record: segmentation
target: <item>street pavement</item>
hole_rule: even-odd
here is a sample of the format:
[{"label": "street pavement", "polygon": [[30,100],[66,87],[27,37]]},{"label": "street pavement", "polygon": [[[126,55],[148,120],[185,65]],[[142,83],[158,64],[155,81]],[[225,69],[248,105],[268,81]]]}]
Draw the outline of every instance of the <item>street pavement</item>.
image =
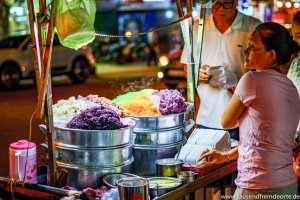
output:
[{"label": "street pavement", "polygon": [[[130,63],[120,64],[114,62],[106,63],[95,63],[95,74],[90,76],[86,83],[99,83],[109,81],[123,80],[127,80],[150,76],[156,78],[157,78],[157,74],[159,70],[158,66],[147,66],[146,61],[142,62],[134,62]],[[52,85],[72,84],[72,80],[68,76],[63,75],[59,76],[52,76]],[[25,88],[29,86],[35,87],[34,81],[30,79],[28,80],[21,80],[21,88]]]}]

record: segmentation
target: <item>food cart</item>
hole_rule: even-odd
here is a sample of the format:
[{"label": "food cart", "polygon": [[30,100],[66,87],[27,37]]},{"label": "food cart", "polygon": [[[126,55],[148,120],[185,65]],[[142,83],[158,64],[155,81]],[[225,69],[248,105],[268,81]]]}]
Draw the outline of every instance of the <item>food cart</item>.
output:
[{"label": "food cart", "polygon": [[[72,168],[75,174],[71,182],[76,186],[76,179],[79,168],[74,168],[74,163],[67,163],[64,161],[74,160],[75,156],[81,157],[88,154],[92,154],[97,150],[105,153],[101,157],[110,158],[112,154],[117,153],[124,155],[124,151],[129,152],[132,146],[131,142],[122,140],[122,143],[112,144],[105,142],[98,144],[93,143],[96,141],[104,141],[106,132],[95,132],[91,131],[91,134],[95,134],[98,139],[87,143],[81,144],[82,138],[78,140],[79,144],[74,144],[74,141],[63,140],[59,142],[60,146],[55,144],[53,133],[60,134],[60,138],[69,138],[68,134],[85,134],[90,131],[83,131],[84,133],[70,131],[66,129],[57,129],[53,124],[52,98],[51,83],[50,65],[53,35],[55,13],[54,8],[55,1],[51,1],[50,14],[49,18],[47,17],[47,10],[44,0],[39,1],[40,6],[38,15],[35,16],[32,0],[28,0],[28,6],[33,46],[33,51],[38,91],[38,101],[36,115],[40,118],[45,117],[47,126],[44,131],[47,135],[49,160],[48,165],[48,180],[47,185],[12,180],[0,177],[0,188],[6,196],[12,195],[12,198],[16,197],[27,197],[41,199],[57,199],[64,197],[73,196],[78,199],[86,199],[85,195],[81,192],[77,191],[58,188],[59,182],[57,174],[57,167],[66,168]],[[195,199],[195,191],[201,188],[205,188],[206,185],[224,177],[232,172],[236,171],[236,161],[203,173],[199,179],[184,185],[157,198],[158,199],[179,199],[188,195],[190,199]],[[180,19],[176,23],[181,22],[184,35],[185,41],[191,49],[193,43],[191,35],[192,33],[192,20],[191,15],[192,5],[191,1],[186,0],[187,10],[186,15],[183,15],[180,0],[176,0],[176,3]],[[83,174],[91,173],[88,178],[96,177],[95,173],[107,165],[114,164],[113,170],[123,164],[124,166],[132,162],[132,155],[129,153],[121,159],[111,161],[114,163],[102,163],[102,165],[83,171],[80,169]],[[195,86],[194,77],[194,67],[193,55],[190,56],[191,64],[188,65],[189,70],[188,79],[188,101],[194,109],[194,90]],[[183,142],[183,138],[173,142],[174,149],[178,152]],[[135,134],[145,132],[145,126],[140,124],[135,130]],[[174,124],[177,126],[167,128],[175,128],[172,132],[182,132],[181,124]],[[83,162],[75,164],[92,165],[96,161],[86,160],[80,160]],[[84,151],[74,152],[74,148],[68,148],[73,145],[81,146]],[[157,126],[155,130],[160,133],[166,131],[161,126]],[[188,119],[193,119],[193,108],[188,114]],[[123,137],[130,133],[122,131],[117,133]],[[114,152],[110,152],[111,149],[107,150],[107,147],[111,147],[112,145],[119,148],[114,148]],[[200,22],[204,24],[204,8],[203,10]],[[142,147],[141,152],[146,149],[143,143],[135,147]],[[55,151],[59,151],[61,160],[57,158]],[[95,185],[80,185],[80,187],[91,187]],[[148,117],[145,123],[149,127]],[[97,164],[103,160],[96,160]],[[143,118],[138,120],[143,123]],[[182,122],[184,117],[180,116]],[[108,134],[115,134],[110,131]],[[170,123],[174,119],[169,119]],[[159,138],[154,141],[159,142]],[[200,35],[203,30],[200,29]],[[175,118],[180,117],[177,114]],[[199,45],[201,50],[201,42]],[[150,125],[152,129],[154,125]],[[106,171],[109,173],[114,171]],[[197,57],[200,61],[200,56]],[[88,156],[96,157],[92,155]]]},{"label": "food cart", "polygon": [[[35,184],[20,182],[15,183],[12,188],[9,182],[9,179],[7,178],[0,177],[0,190],[4,196],[2,197],[6,197],[9,199],[13,194],[16,198],[19,197],[25,197],[33,199],[59,199],[62,197],[66,197],[73,196],[77,199],[87,199],[81,192],[76,192],[54,187],[44,185],[40,184]],[[236,171],[237,163],[234,161],[213,171],[209,173],[190,183],[183,185],[178,188],[163,195],[155,199],[160,200],[181,199],[185,197],[189,198],[191,200],[195,199],[195,192],[200,189],[205,188],[205,186],[230,174]],[[224,194],[224,184],[221,188],[221,194]],[[200,199],[206,199],[204,197]]]}]

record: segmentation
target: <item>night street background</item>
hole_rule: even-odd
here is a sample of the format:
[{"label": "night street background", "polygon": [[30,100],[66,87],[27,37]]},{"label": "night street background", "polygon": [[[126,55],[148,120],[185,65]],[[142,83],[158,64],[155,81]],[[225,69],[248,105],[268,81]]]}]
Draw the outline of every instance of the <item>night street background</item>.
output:
[{"label": "night street background", "polygon": [[[53,104],[62,99],[66,99],[72,96],[86,96],[90,94],[96,94],[107,98],[112,99],[121,94],[146,88],[164,89],[166,87],[163,82],[157,82],[156,75],[157,71],[157,67],[148,67],[141,63],[134,64],[118,66],[107,65],[102,64],[96,67],[96,75],[91,76],[86,83],[80,84],[72,84],[70,80],[66,77],[54,77],[52,86],[53,94]],[[20,139],[28,139],[30,124],[30,118],[35,108],[37,101],[37,94],[35,85],[32,83],[23,83],[20,89],[12,91],[0,91],[0,133],[1,137],[0,142],[0,176],[9,176],[9,159],[8,154],[9,144],[17,141]],[[38,125],[45,122],[34,117],[32,124],[32,136],[31,141],[37,144],[37,156],[38,164],[41,165],[41,159],[42,151],[39,145],[40,143],[44,142],[44,137],[38,129]]]}]

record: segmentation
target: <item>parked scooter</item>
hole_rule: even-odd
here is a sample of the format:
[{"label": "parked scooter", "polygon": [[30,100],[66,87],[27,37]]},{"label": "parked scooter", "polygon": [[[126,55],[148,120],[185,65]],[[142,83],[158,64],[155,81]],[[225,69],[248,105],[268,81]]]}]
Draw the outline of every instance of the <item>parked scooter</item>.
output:
[{"label": "parked scooter", "polygon": [[95,38],[95,40],[89,45],[92,49],[93,55],[95,56],[96,62],[108,61],[106,60],[110,59],[107,57],[109,49],[112,44],[117,43],[117,41],[112,39],[113,38],[103,37],[97,37],[99,38]]},{"label": "parked scooter", "polygon": [[111,44],[108,50],[108,54],[107,56],[108,60],[116,62],[119,64],[129,63],[134,61],[137,60],[141,60],[145,58],[144,46],[147,45],[143,42],[138,43],[134,41],[122,41],[122,42]]}]

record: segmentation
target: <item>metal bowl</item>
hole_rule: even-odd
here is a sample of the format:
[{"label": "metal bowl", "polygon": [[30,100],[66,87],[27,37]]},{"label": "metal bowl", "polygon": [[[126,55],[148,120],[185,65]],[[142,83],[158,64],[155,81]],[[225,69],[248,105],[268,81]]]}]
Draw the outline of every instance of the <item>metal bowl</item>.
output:
[{"label": "metal bowl", "polygon": [[134,132],[142,132],[155,130],[168,129],[182,126],[184,121],[184,117],[185,113],[183,112],[181,113],[167,115],[157,116],[136,116],[132,117],[136,120],[136,124],[134,128],[133,129]]},{"label": "metal bowl", "polygon": [[133,177],[137,177],[136,175],[128,173],[113,173],[111,174],[106,174],[103,179],[103,181],[108,187],[113,188],[117,188],[117,181],[123,178]]},{"label": "metal bowl", "polygon": [[187,183],[192,182],[198,178],[199,176],[199,174],[195,172],[191,171],[182,171],[177,173],[177,178],[181,179],[184,182],[182,183]]},{"label": "metal bowl", "polygon": [[157,176],[176,177],[177,173],[178,172],[182,171],[183,166],[184,162],[181,160],[173,158],[164,158],[166,159],[161,159],[156,161],[156,168]]},{"label": "metal bowl", "polygon": [[130,120],[128,127],[123,128],[115,130],[84,130],[78,129],[62,128],[54,127],[55,144],[61,147],[74,148],[79,148],[86,147],[90,148],[95,147],[113,147],[122,145],[132,143],[133,139],[133,128],[135,125],[135,120]]},{"label": "metal bowl", "polygon": [[[158,197],[166,193],[179,187],[182,183],[182,181],[181,180],[177,178],[165,177],[153,177],[148,179],[149,180],[149,184],[150,194],[151,199],[153,199],[156,197]],[[170,183],[171,181],[171,184],[174,183],[174,185],[170,185]],[[163,184],[165,183],[166,185]],[[169,187],[168,185],[169,183]]]}]

